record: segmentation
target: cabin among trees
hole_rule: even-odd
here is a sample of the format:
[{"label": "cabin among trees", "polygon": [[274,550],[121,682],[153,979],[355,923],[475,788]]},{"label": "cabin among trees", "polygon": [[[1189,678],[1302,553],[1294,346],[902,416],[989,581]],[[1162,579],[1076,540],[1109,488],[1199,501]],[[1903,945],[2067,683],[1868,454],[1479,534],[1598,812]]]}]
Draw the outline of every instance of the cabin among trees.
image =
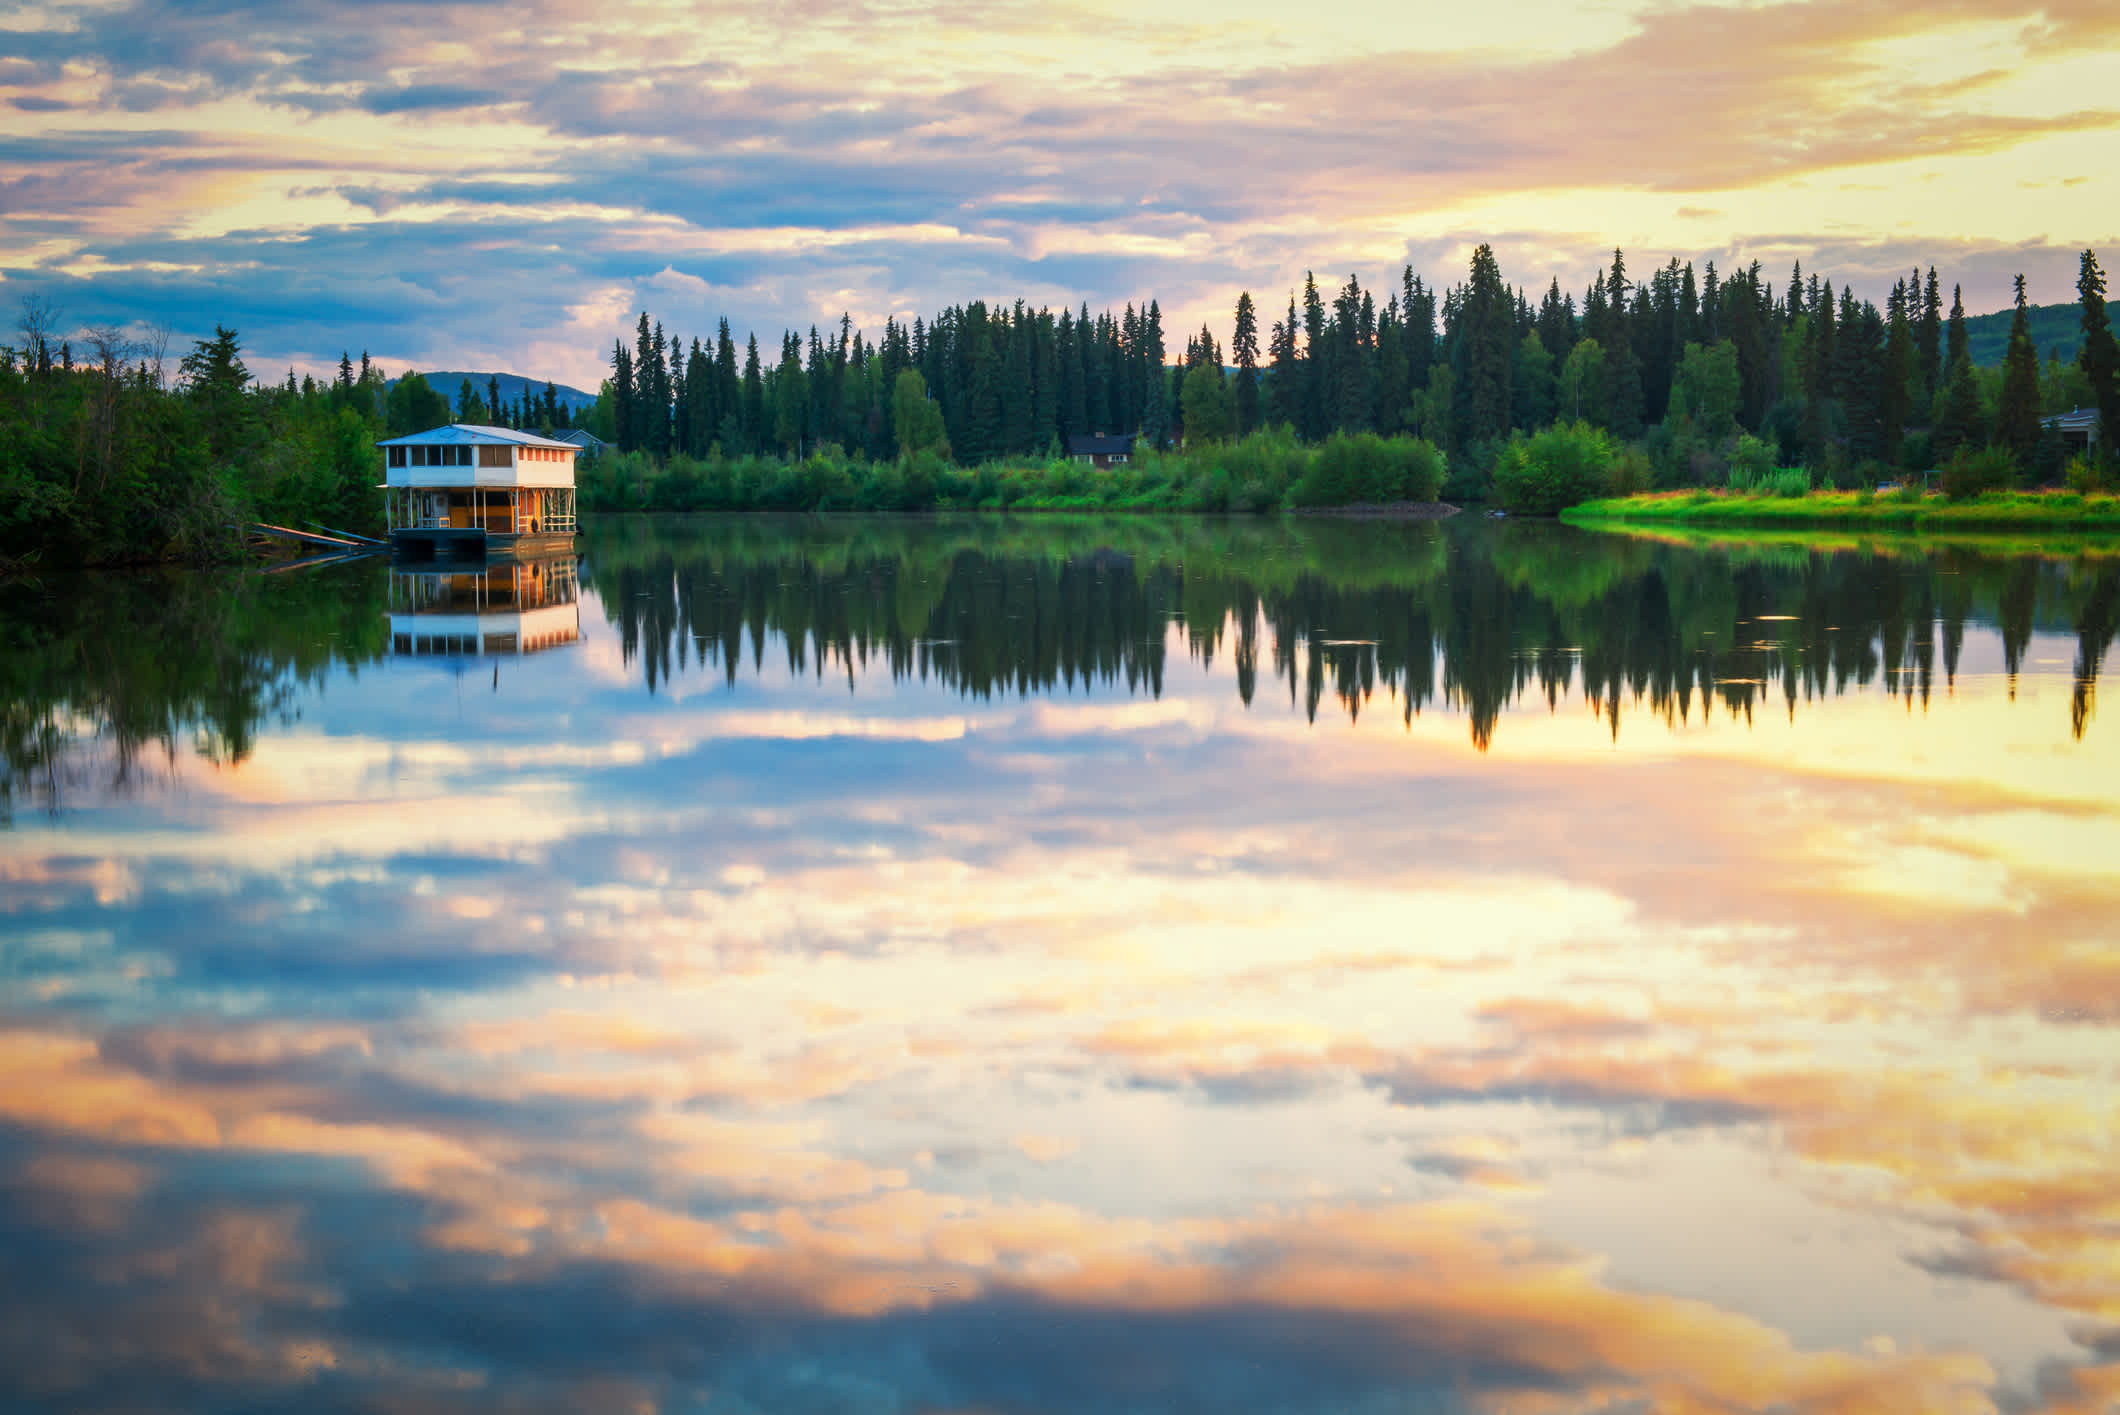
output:
[{"label": "cabin among trees", "polygon": [[2099,414],[2097,409],[2076,408],[2067,413],[2046,417],[2041,420],[2043,429],[2051,429],[2058,434],[2062,446],[2067,452],[2089,454],[2099,441]]},{"label": "cabin among trees", "polygon": [[1130,462],[1136,438],[1134,434],[1109,435],[1101,434],[1071,436],[1067,442],[1068,455],[1071,460],[1103,470]]}]

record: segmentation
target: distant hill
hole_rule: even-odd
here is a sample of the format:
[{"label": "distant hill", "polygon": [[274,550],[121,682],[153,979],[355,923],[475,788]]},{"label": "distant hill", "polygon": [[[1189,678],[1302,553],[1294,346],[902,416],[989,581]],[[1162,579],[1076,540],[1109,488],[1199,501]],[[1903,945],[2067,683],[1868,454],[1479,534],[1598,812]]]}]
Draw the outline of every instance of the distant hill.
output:
[{"label": "distant hill", "polygon": [[[2030,305],[2028,311],[2032,340],[2040,362],[2056,351],[2064,362],[2075,359],[2080,341],[2081,306],[2076,302],[2064,304]],[[1995,366],[2003,363],[2014,310],[2004,311],[1966,318],[1969,354],[1976,365]],[[2108,301],[2107,311],[2116,328],[2120,328],[2120,301]]]},{"label": "distant hill", "polygon": [[[462,380],[469,379],[474,389],[482,399],[487,395],[490,379],[498,378],[502,401],[512,403],[520,400],[527,388],[533,397],[541,397],[548,381],[510,373],[417,370],[432,388],[455,405],[458,390]],[[598,393],[554,383],[558,403],[573,413],[594,404]],[[393,385],[398,381],[394,378],[388,381]]]}]

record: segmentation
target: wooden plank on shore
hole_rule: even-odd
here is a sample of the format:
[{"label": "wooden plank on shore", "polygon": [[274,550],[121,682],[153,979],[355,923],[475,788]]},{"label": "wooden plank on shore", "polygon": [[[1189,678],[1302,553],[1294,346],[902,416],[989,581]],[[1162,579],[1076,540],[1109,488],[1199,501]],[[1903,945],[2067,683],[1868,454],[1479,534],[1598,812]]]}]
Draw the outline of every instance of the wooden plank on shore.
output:
[{"label": "wooden plank on shore", "polygon": [[351,549],[360,548],[360,543],[338,537],[303,531],[267,523],[251,523],[246,529],[253,532],[294,540],[307,544],[319,544]]}]

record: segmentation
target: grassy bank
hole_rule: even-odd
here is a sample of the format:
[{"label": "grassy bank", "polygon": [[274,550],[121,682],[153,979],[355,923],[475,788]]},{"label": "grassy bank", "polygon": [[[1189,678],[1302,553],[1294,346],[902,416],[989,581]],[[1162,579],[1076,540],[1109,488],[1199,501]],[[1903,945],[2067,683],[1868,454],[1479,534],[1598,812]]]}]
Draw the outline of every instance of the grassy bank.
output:
[{"label": "grassy bank", "polygon": [[1585,502],[1561,512],[1561,519],[1578,525],[1708,529],[1856,529],[1901,532],[2120,532],[2120,496],[2063,491],[1993,493],[1954,501],[1938,494],[1817,491],[1800,496],[1778,496],[1744,492],[1696,490],[1644,494]]}]

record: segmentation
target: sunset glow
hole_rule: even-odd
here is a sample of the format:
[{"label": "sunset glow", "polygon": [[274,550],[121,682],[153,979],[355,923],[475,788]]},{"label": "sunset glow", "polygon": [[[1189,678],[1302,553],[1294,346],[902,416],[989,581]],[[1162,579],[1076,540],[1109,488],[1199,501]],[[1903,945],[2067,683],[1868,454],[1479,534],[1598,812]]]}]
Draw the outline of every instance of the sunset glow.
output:
[{"label": "sunset glow", "polygon": [[2120,13],[2102,0],[1696,4],[1335,6],[1320,14],[1261,3],[760,5],[283,6],[53,0],[0,15],[0,293],[48,295],[73,321],[166,321],[183,341],[225,322],[241,330],[256,367],[319,370],[364,347],[389,366],[505,368],[595,387],[610,340],[646,305],[675,330],[703,333],[725,312],[741,333],[851,318],[867,328],[970,297],[1105,306],[1157,297],[1170,330],[1225,325],[1240,288],[1272,310],[1307,269],[1388,284],[1404,263],[1445,284],[1462,278],[1471,245],[1491,240],[1512,283],[1578,292],[1616,244],[1639,270],[1669,258],[1824,271],[1874,299],[1917,262],[1965,285],[1969,310],[2001,308],[2020,269],[2035,303],[2071,299],[2076,252],[2120,235],[2112,156],[2120,137]]}]

